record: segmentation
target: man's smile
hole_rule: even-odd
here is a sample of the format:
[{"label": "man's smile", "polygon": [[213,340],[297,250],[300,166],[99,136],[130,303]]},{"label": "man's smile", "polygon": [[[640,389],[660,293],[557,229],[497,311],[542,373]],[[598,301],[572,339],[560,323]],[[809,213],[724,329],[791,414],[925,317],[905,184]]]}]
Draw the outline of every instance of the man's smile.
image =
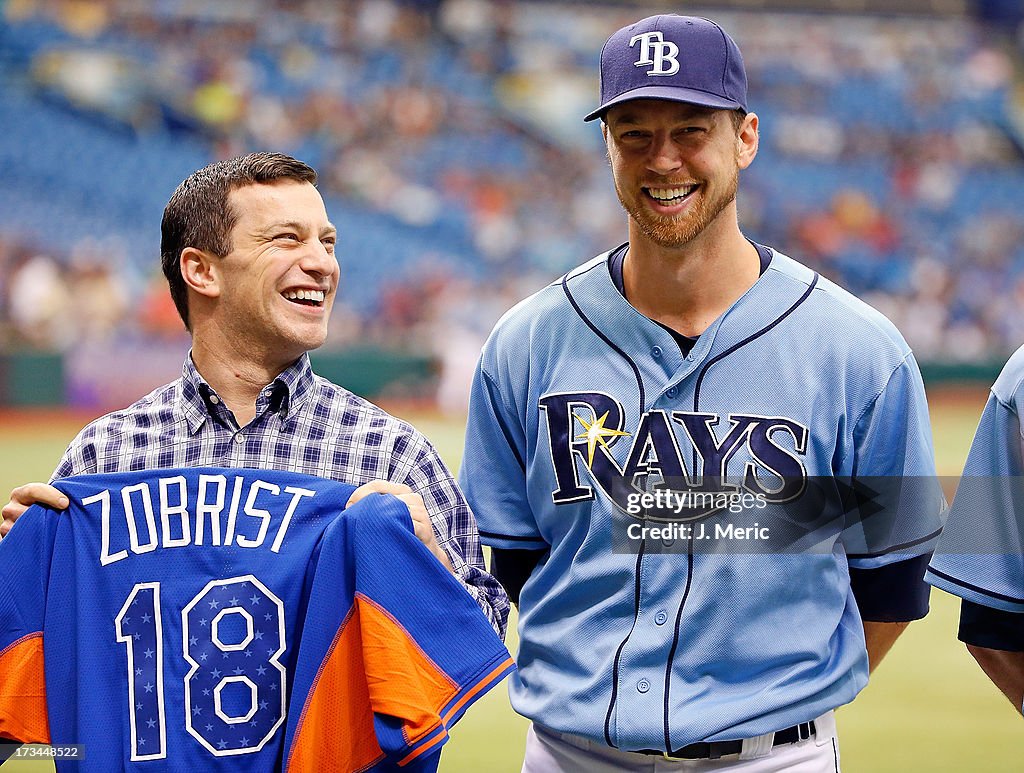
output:
[{"label": "man's smile", "polygon": [[642,188],[645,194],[660,204],[668,206],[679,204],[686,200],[692,193],[698,189],[699,185],[695,184],[666,188],[660,188],[646,187]]},{"label": "man's smile", "polygon": [[302,305],[320,307],[323,305],[326,295],[325,290],[313,289],[290,289],[281,293],[284,298],[292,302]]}]

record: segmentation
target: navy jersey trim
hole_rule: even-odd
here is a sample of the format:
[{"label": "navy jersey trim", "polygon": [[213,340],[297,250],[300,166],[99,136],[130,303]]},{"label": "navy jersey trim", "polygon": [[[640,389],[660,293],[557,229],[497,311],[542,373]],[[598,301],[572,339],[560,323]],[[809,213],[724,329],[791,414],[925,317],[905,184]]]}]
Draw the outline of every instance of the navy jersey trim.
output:
[{"label": "navy jersey trim", "polygon": [[[605,739],[609,747],[617,748],[611,739],[611,721],[617,697],[618,675],[622,651],[629,640],[638,620],[640,600],[640,569],[646,541],[642,541],[639,549],[635,571],[634,612],[634,619],[629,631],[619,645],[613,661],[611,694],[605,721]],[[568,286],[568,274],[562,280],[563,292],[581,320],[603,341],[626,361],[632,369],[638,385],[640,411],[642,414],[646,401],[645,392],[641,373],[636,363],[589,320],[575,300]],[[595,265],[590,270],[608,265],[602,262]]]},{"label": "navy jersey trim", "polygon": [[[628,242],[612,250],[608,258],[608,265],[613,283],[621,295],[629,301],[625,291],[623,270],[625,257],[629,246]],[[699,336],[687,336],[660,322],[652,319],[657,324],[672,336],[679,348],[682,357],[686,357],[697,343]],[[771,248],[759,244],[748,239],[748,241],[757,251],[760,263],[759,268],[759,276],[764,274],[771,262],[773,254]]]},{"label": "navy jersey trim", "polygon": [[966,644],[989,649],[1013,652],[1024,652],[1024,614],[988,607],[963,599],[961,604],[958,639]]},{"label": "navy jersey trim", "polygon": [[518,606],[522,589],[540,562],[550,554],[550,547],[537,549],[523,548],[492,548],[491,555],[490,572],[505,589],[510,600]]},{"label": "navy jersey trim", "polygon": [[[629,244],[626,242],[613,249],[610,253],[608,259],[609,269],[613,283],[618,291],[626,298],[623,273],[624,261]],[[771,262],[774,253],[771,248],[747,239],[750,244],[757,250],[759,258],[759,276],[764,274]]]},{"label": "navy jersey trim", "polygon": [[847,554],[847,560],[867,559],[880,557],[907,549],[912,548],[937,538],[943,530],[940,528],[927,535],[911,541],[891,546],[881,551],[867,553]]},{"label": "navy jersey trim", "polygon": [[[639,393],[640,413],[642,413],[645,405],[645,392],[641,374],[638,366],[625,352],[616,345],[596,326],[590,321],[575,300],[568,286],[568,274],[562,278],[562,288],[568,300],[582,321],[603,341],[629,364],[634,373],[638,385]],[[596,264],[587,271],[606,266],[604,262]]]},{"label": "navy jersey trim", "polygon": [[634,610],[634,619],[629,631],[618,647],[613,662],[611,694],[605,721],[605,738],[608,745],[613,748],[618,748],[613,742],[611,736],[611,719],[617,698],[618,676],[621,655],[635,628],[638,620],[639,612],[641,589],[640,579],[641,575],[641,565],[647,539],[642,539],[638,553],[635,571]]},{"label": "navy jersey trim", "polygon": [[673,752],[670,735],[670,698],[671,680],[674,660],[680,637],[680,629],[682,617],[682,612],[690,591],[694,569],[694,563],[693,544],[694,538],[692,530],[688,540],[687,561],[687,578],[675,620],[673,640],[666,666],[666,674],[664,698],[664,726],[665,748],[666,752]]},{"label": "navy jersey trim", "polygon": [[995,592],[967,582],[945,573],[932,567],[927,570],[936,576],[963,588],[974,591],[991,598],[1019,604],[1024,604],[1024,598],[1021,598]]},{"label": "navy jersey trim", "polygon": [[931,554],[927,553],[880,567],[868,568],[849,567],[850,584],[862,621],[877,622],[905,622],[924,618],[928,612],[930,587],[923,579]]},{"label": "navy jersey trim", "polygon": [[817,285],[819,276],[816,272],[811,282],[802,296],[770,324],[759,330],[717,355],[706,363],[701,370],[696,381],[694,399],[694,411],[698,410],[701,385],[704,378],[710,367],[731,354],[765,334],[779,324],[805,302]]}]

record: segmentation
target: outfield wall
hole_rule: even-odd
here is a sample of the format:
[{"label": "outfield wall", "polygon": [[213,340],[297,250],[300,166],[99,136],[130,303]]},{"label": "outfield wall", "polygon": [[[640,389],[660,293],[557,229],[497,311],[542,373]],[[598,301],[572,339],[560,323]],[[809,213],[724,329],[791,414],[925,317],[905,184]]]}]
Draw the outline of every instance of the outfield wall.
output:
[{"label": "outfield wall", "polygon": [[[67,354],[27,351],[0,354],[0,407],[70,407],[88,410],[113,408],[128,404],[152,389],[175,378],[180,371],[185,351],[179,343],[170,344],[126,344],[115,350],[84,349]],[[366,398],[432,398],[435,389],[437,369],[433,358],[424,354],[384,350],[372,347],[354,347],[345,350],[311,354],[315,372]]]},{"label": "outfield wall", "polygon": [[[0,353],[0,407],[69,407],[87,410],[106,410],[128,404],[147,392],[177,377],[186,348],[179,341],[166,344],[150,342],[124,343],[115,349],[85,349],[66,354],[32,351]],[[432,399],[436,389],[438,365],[433,357],[427,354],[362,346],[335,351],[315,352],[311,355],[315,370],[324,377],[370,399]],[[974,363],[921,363],[922,373],[927,387],[943,386],[961,383],[986,386],[994,382],[1003,362]]]}]

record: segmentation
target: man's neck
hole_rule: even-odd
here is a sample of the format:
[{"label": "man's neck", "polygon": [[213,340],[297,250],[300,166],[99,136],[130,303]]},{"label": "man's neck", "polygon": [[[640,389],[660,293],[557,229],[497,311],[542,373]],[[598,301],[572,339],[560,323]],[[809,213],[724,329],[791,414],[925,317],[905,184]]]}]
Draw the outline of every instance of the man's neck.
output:
[{"label": "man's neck", "polygon": [[661,247],[642,235],[631,220],[629,248],[623,266],[623,278],[627,297],[632,305],[644,315],[684,335],[694,337],[702,333],[756,282],[760,274],[760,260],[757,250],[736,227],[721,236],[714,236],[706,231],[682,248],[674,249]]},{"label": "man's neck", "polygon": [[267,364],[232,352],[215,351],[203,345],[201,339],[193,338],[192,358],[198,372],[214,390],[227,408],[231,411],[240,427],[244,427],[254,419],[256,414],[256,402],[260,392],[288,367],[290,363]]}]

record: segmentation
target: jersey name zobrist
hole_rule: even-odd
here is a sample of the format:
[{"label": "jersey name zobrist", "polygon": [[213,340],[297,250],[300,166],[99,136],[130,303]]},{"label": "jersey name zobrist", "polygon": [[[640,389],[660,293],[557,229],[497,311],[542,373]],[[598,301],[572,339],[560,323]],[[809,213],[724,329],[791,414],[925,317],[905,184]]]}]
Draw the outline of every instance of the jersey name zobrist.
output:
[{"label": "jersey name zobrist", "polygon": [[274,524],[270,553],[279,553],[289,526],[301,501],[316,496],[314,490],[290,486],[281,487],[266,481],[235,476],[230,483],[226,475],[199,475],[196,491],[190,491],[185,476],[158,478],[155,493],[147,481],[117,489],[105,489],[81,501],[83,506],[98,505],[101,524],[100,565],[105,566],[127,558],[129,554],[142,555],[160,548],[178,548],[193,545],[199,546],[255,548],[263,547]]}]

